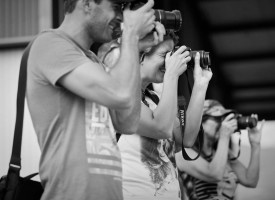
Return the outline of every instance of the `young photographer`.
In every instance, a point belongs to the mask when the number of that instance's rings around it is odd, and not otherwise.
[[[186,195],[192,200],[203,200],[207,199],[216,200],[229,200],[233,199],[238,182],[239,183],[247,187],[256,187],[259,178],[260,164],[260,141],[264,122],[253,128],[247,128],[249,140],[251,145],[251,152],[250,161],[248,167],[245,167],[238,159],[240,141],[235,139],[237,136],[235,132],[239,129],[239,124],[232,110],[226,110],[217,100],[206,100],[204,104],[203,124],[204,132],[204,143],[201,156],[196,161],[187,161],[183,159],[181,153],[176,153],[176,162],[182,179],[183,185],[181,188]],[[191,155],[193,154],[197,154],[195,149],[187,149],[186,151]],[[257,119],[257,115],[252,115],[251,118]]]
[[[180,47],[172,56],[171,53],[175,45],[173,39],[167,36],[163,42],[152,48],[142,56],[141,65],[142,94],[141,111],[141,115],[138,129],[136,133],[132,135],[121,135],[118,144],[121,152],[123,171],[123,194],[125,200],[142,199],[142,200],[159,199],[180,200],[180,190],[178,180],[178,176],[175,162],[176,144],[181,147],[182,137],[182,133],[179,126],[179,120],[177,117],[177,102],[178,78],[187,69],[187,63],[190,59],[189,54],[185,46]],[[199,64],[199,55],[197,55],[195,61],[194,77],[195,81],[192,94],[187,113],[192,111],[187,120],[190,121],[184,136],[184,145],[188,146],[192,146],[197,136],[202,115],[203,104],[208,84],[212,76],[212,72],[201,68]],[[160,99],[154,92],[145,88],[151,83],[163,83],[163,87]],[[116,63],[112,57],[119,54],[118,48],[105,57],[105,61]]]

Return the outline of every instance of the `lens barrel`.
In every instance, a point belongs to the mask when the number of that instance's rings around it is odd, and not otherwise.
[[[257,122],[258,122],[257,118],[249,116],[239,116],[238,118],[237,116],[238,129],[240,129],[253,128],[257,126]]]
[[[186,51],[189,51],[190,53],[191,60],[188,63],[188,67],[194,67],[195,61],[195,57],[197,52],[199,52],[200,56],[200,67],[204,69],[207,69],[211,64],[211,62],[210,53],[202,50],[196,51],[192,51],[191,48],[187,47]],[[176,46],[171,53],[171,55],[176,51],[178,50],[179,46]]]
[[[193,67],[195,63],[195,59],[197,52],[199,52],[200,56],[200,67],[204,69],[207,69],[211,64],[210,53],[202,50],[199,51],[190,51],[190,55],[191,59],[188,64],[189,66]]]
[[[181,12],[179,10],[175,10],[171,11],[171,12],[158,9],[155,10],[155,14],[156,20],[154,21],[157,21],[163,24],[165,28],[165,29],[177,31],[180,30],[182,23],[182,19]]]

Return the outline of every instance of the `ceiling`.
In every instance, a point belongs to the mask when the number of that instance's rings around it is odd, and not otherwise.
[[[198,48],[210,52],[211,59],[212,63],[211,67],[214,75],[209,86],[207,98],[214,98],[220,100],[226,107],[235,109],[244,115],[249,115],[253,113],[257,113],[260,119],[275,120],[275,0],[180,0],[173,0],[169,1],[165,0],[159,1],[155,0],[155,7],[166,10],[170,10],[177,9],[181,11],[183,19],[182,29],[179,33],[182,44],[190,45],[193,50]]]

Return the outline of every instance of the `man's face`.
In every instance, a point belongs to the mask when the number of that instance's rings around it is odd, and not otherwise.
[[[110,41],[113,39],[112,36],[115,29],[119,26],[120,26],[120,22],[122,21],[122,17],[121,4],[111,2],[110,0],[103,0],[98,4],[93,1],[90,2],[94,5],[93,9],[90,12],[88,17],[87,24],[89,34],[92,39],[96,42],[105,43]]]

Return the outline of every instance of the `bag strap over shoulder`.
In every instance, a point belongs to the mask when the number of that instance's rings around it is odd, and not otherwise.
[[[27,74],[27,64],[29,52],[32,44],[34,40],[30,42],[24,51],[21,61],[20,68],[18,85],[17,96],[17,104],[16,108],[17,112],[16,115],[16,121],[15,126],[13,143],[11,159],[10,160],[10,165],[9,169],[17,169],[19,172],[21,168],[21,154],[22,134],[23,126],[24,108],[25,98]]]

